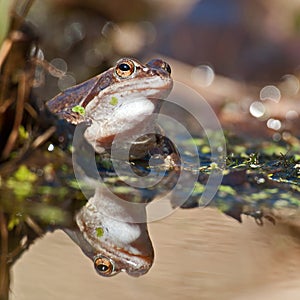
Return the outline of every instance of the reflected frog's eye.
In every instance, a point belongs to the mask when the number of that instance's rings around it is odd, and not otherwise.
[[[135,65],[132,61],[128,60],[123,60],[119,62],[118,61],[115,71],[116,73],[119,78],[126,78],[131,76],[135,71]]]
[[[115,274],[112,274],[115,270],[113,262],[109,259],[103,256],[96,256],[94,259],[94,266],[96,270],[100,275],[105,276],[111,276]]]

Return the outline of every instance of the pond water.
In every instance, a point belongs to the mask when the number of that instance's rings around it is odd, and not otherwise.
[[[15,265],[12,270],[11,300],[61,299],[70,299],[75,300],[84,298],[92,300],[105,298],[116,299],[181,299],[185,298],[210,300],[219,299],[253,300],[258,299],[297,299],[300,292],[300,263],[299,258],[300,252],[299,233],[287,226],[267,223],[262,228],[251,219],[244,216],[243,225],[213,209],[206,208],[193,210],[178,210],[168,218],[149,224],[151,238],[155,246],[155,263],[149,273],[137,279],[124,274],[109,278],[100,278],[93,269],[91,261],[83,256],[79,248],[62,232],[49,233],[42,239],[37,241],[23,257]]]

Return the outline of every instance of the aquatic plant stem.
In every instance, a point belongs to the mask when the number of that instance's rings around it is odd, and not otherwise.
[[[8,234],[7,229],[6,218],[3,212],[4,211],[0,211],[0,223],[1,245],[0,266],[0,300],[6,300],[8,299],[9,287],[10,280],[9,269],[7,262],[8,252]]]

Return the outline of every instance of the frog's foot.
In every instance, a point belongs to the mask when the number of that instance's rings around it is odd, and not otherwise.
[[[162,159],[164,168],[168,170],[179,170],[180,168],[181,163],[181,159],[176,147],[172,141],[165,136],[161,135],[157,135],[157,142],[158,146],[156,149],[158,156]]]

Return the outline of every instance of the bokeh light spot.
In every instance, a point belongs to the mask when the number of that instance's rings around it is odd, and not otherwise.
[[[50,68],[49,71],[50,74],[55,77],[61,77],[61,75],[66,73],[68,68],[66,61],[61,58],[55,58],[49,63],[55,68]],[[58,70],[59,72],[56,71]]]
[[[281,127],[281,121],[280,121],[276,119],[270,118],[267,122],[267,127],[274,130],[279,130]]]
[[[282,137],[280,133],[276,132],[277,133],[274,133],[272,137],[273,141],[277,142],[281,140]]]
[[[299,118],[299,113],[297,111],[293,110],[289,110],[286,114],[286,119],[289,120],[294,120]]]
[[[58,80],[58,86],[61,91],[63,91],[68,88],[76,84],[76,80],[74,76],[70,74],[68,74],[62,77]]]
[[[257,117],[255,118],[259,118],[262,117],[265,113],[266,109],[264,105],[260,102],[256,101],[254,102],[253,102],[250,106],[249,110],[252,116]]]
[[[296,76],[291,74],[287,74],[282,77],[282,81],[279,86],[281,91],[287,95],[290,96],[296,95],[298,93],[300,84],[299,85],[299,80]]]
[[[200,65],[192,69],[191,76],[191,78],[195,84],[199,85],[203,87],[207,87],[207,86],[211,85],[215,77],[215,75],[214,71],[210,66],[206,65]]]
[[[273,101],[277,103],[280,101],[281,97],[281,93],[280,91],[277,87],[272,85],[268,85],[261,89],[260,94],[260,98],[262,101],[269,100]]]

